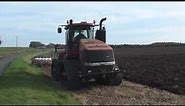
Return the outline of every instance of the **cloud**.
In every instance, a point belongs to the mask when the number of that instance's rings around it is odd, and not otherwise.
[[[185,14],[184,15],[185,7],[185,2],[130,2],[1,2],[0,5],[0,36],[1,34],[5,40],[10,39],[16,35],[19,35],[22,40],[22,45],[26,45],[31,40],[39,40],[43,42],[58,42],[56,43],[64,42],[64,36],[59,36],[56,32],[56,28],[58,24],[66,24],[66,20],[72,18],[76,22],[80,22],[81,20],[85,20],[89,22],[96,20],[96,23],[99,23],[99,20],[104,17],[107,17],[107,19],[104,23],[106,27],[108,36],[108,41],[111,43],[118,42],[116,43],[125,42],[144,43],[153,41],[158,40],[176,40],[183,41],[184,37],[184,33],[185,21],[184,22]],[[120,37],[116,39],[115,35]],[[179,37],[175,37],[176,34]]]
[[[116,30],[113,32],[108,32],[107,31],[108,35],[107,38],[109,43],[127,43],[133,43],[140,44],[138,43],[144,44],[148,42],[149,43],[158,42],[156,41],[171,42],[171,41],[178,42],[184,42],[185,44],[184,38],[185,40],[185,26],[162,26],[164,27],[154,28],[142,28],[126,30]],[[113,36],[109,36],[110,35],[109,33],[112,35],[114,35],[114,38]]]

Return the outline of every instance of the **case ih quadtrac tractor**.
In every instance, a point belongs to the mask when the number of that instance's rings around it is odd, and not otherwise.
[[[52,77],[55,81],[59,81],[66,85],[67,89],[79,89],[82,87],[83,83],[87,82],[92,79],[94,79],[98,82],[108,85],[117,85],[121,84],[122,80],[122,73],[116,64],[113,50],[110,46],[106,44],[106,34],[105,27],[102,27],[102,22],[106,20],[106,18],[102,18],[104,19],[101,19],[99,25],[95,24],[95,21],[92,23],[83,22],[79,23],[73,23],[72,19],[69,20],[69,23],[67,20],[67,25],[59,25],[57,31],[58,29],[58,33],[62,33],[62,27],[64,26],[66,31],[65,34],[66,38],[66,42],[65,49],[64,51],[58,53],[58,55],[57,59],[52,59],[51,75]],[[99,26],[99,29],[94,32],[94,27]]]

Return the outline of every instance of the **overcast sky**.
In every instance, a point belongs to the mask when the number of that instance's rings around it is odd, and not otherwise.
[[[185,43],[185,2],[99,2],[94,2],[0,2],[0,35],[3,42],[0,47],[5,47],[16,46],[16,36],[18,36],[18,46],[29,46],[29,41],[39,41],[46,44],[50,43],[65,43],[65,38],[64,33],[60,34],[56,33],[56,29],[59,24],[66,24],[66,20],[72,18],[74,22],[87,21],[92,23],[94,19],[98,23],[101,18],[106,17],[108,18],[104,23],[106,27],[107,33],[107,43],[112,44],[147,44],[155,42],[180,42]]]

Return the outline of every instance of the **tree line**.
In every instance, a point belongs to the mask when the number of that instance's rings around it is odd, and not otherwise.
[[[135,48],[150,47],[164,47],[179,46],[185,46],[185,43],[171,42],[154,42],[156,43],[148,44],[118,44],[120,45],[116,44],[109,44],[109,46],[111,46],[113,48]],[[62,48],[66,47],[62,44],[57,44],[51,43],[47,44],[47,45],[42,43],[38,41],[31,41],[29,45],[29,47],[36,48],[55,48],[55,46]]]
[[[61,44],[57,44],[51,43],[47,44],[47,45],[42,43],[38,41],[31,41],[29,45],[29,47],[34,48],[41,48],[39,49],[43,48],[41,49],[46,48],[55,48],[56,45],[62,47],[63,47],[65,46]]]
[[[156,43],[148,44],[121,44],[117,45],[115,44],[111,44],[109,45],[113,48],[135,48],[150,47],[165,47],[180,46],[185,46],[185,43],[171,42],[154,42]]]

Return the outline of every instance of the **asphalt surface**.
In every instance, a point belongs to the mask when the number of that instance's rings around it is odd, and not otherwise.
[[[16,58],[17,55],[11,55],[9,56],[5,56],[0,58],[0,76],[6,68],[13,59]]]

